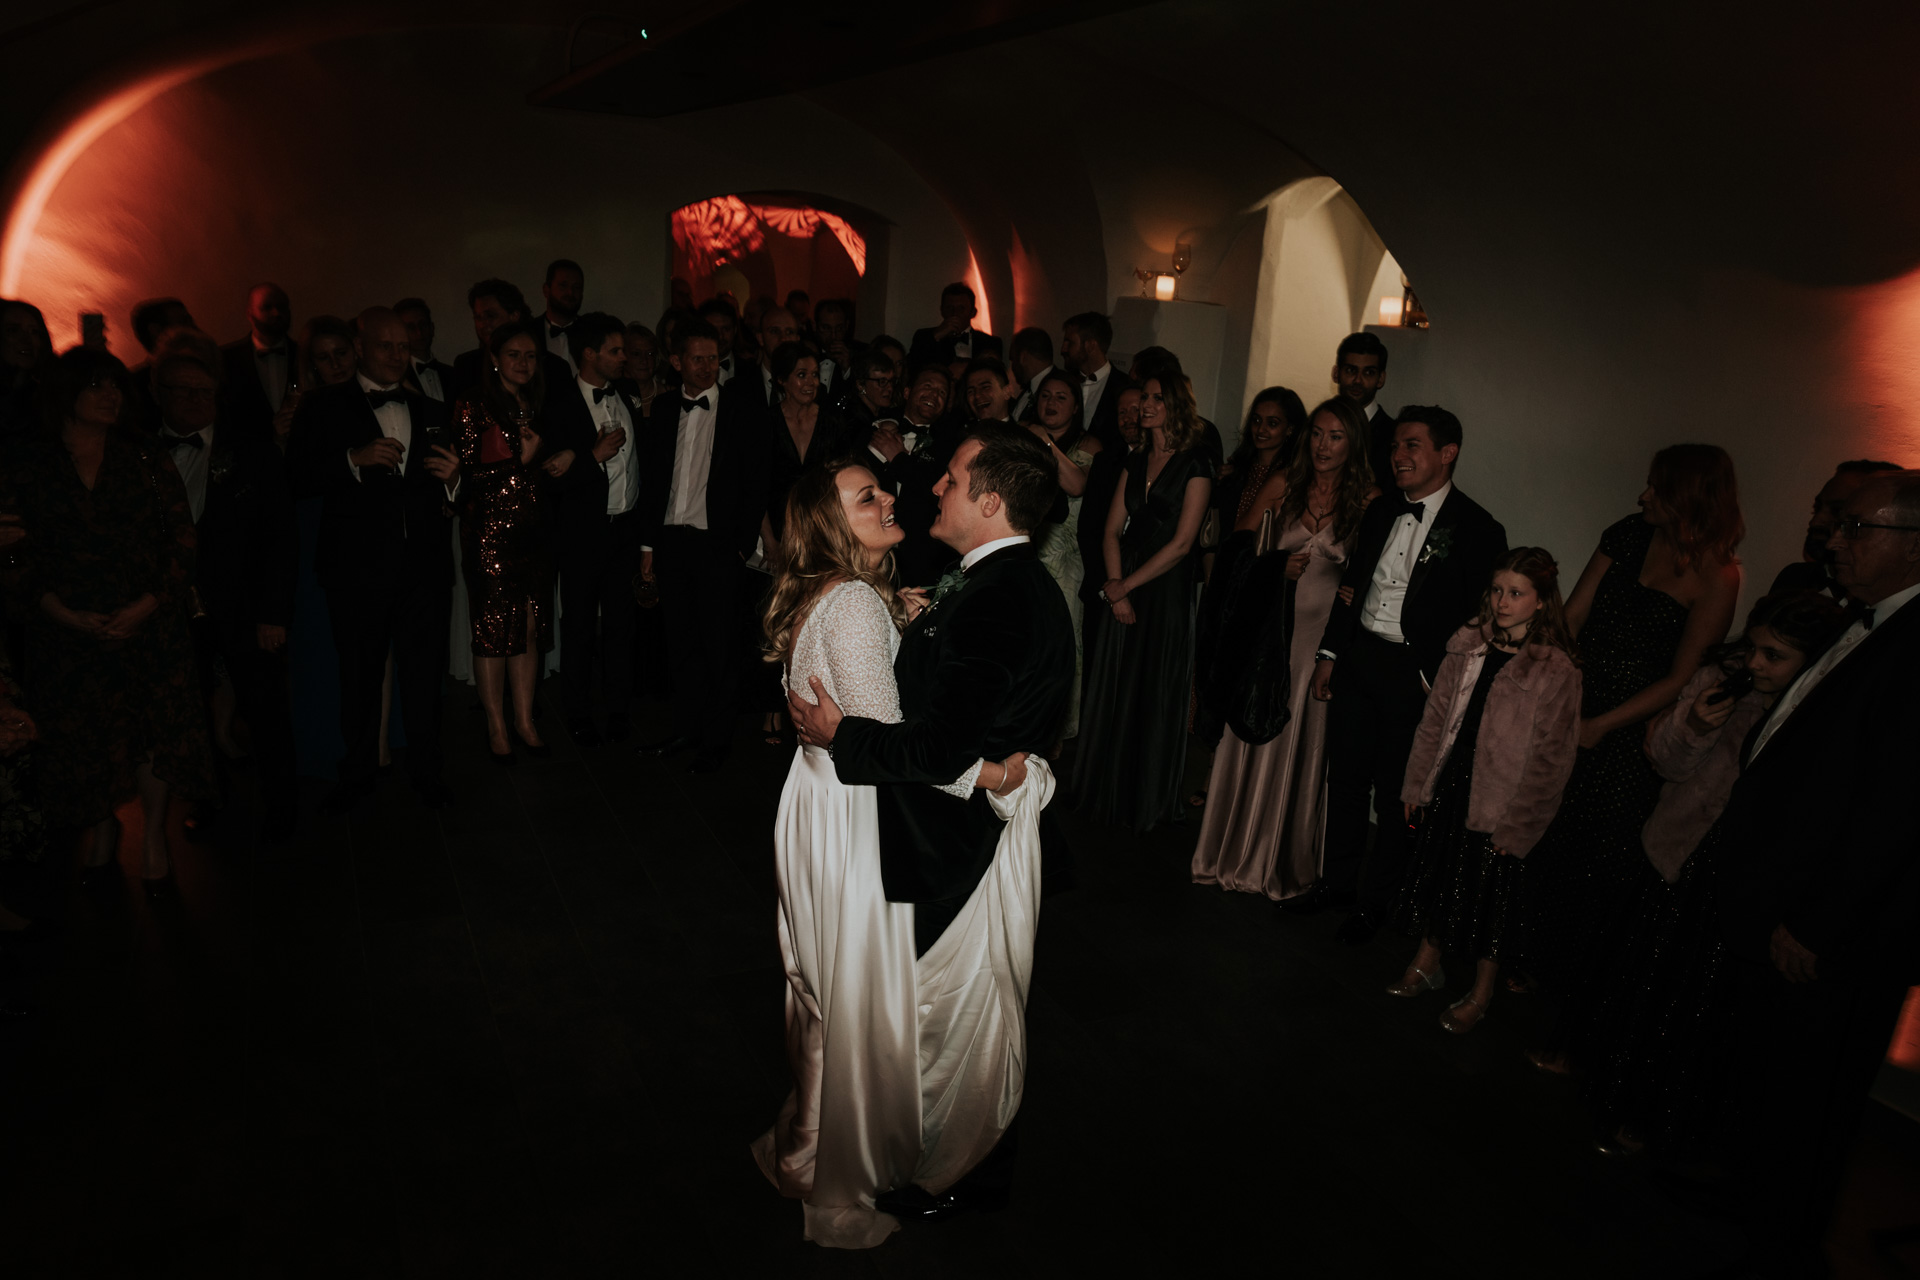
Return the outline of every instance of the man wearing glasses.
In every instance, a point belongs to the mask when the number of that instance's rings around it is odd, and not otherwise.
[[[1810,589],[1825,594],[1843,604],[1847,603],[1845,592],[1832,574],[1833,553],[1827,548],[1835,521],[1848,502],[1873,474],[1902,470],[1897,463],[1864,459],[1842,462],[1815,498],[1804,541],[1802,559],[1784,567],[1772,582],[1767,594]]]
[[[877,420],[894,417],[893,401],[899,373],[892,362],[884,353],[870,349],[854,361],[850,386],[839,402],[839,408],[849,424],[850,438],[856,441],[866,440]]]
[[[1732,1192],[1746,1219],[1750,1259],[1762,1274],[1826,1274],[1823,1243],[1856,1128],[1910,986],[1920,985],[1920,855],[1911,794],[1920,766],[1920,560],[1920,471],[1870,473],[1836,512],[1828,541],[1833,576],[1859,613],[1781,697],[1746,748],[1743,771],[1721,819],[1728,858],[1719,909],[1736,1005],[1734,1044],[1730,1045],[1738,1126]]]

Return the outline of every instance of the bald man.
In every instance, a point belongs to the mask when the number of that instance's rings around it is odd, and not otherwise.
[[[1920,761],[1920,471],[1868,474],[1834,510],[1828,540],[1832,576],[1858,615],[1781,695],[1744,748],[1743,768],[1720,821],[1726,857],[1721,873],[1720,914],[1734,996],[1734,1038],[1724,1058],[1735,1070],[1734,1198],[1746,1220],[1753,1275],[1828,1275],[1824,1244],[1852,1141],[1910,986],[1920,985],[1920,842],[1916,841],[1911,794]]]
[[[220,413],[224,426],[239,438],[271,440],[273,419],[279,411],[290,387],[297,384],[299,364],[297,343],[289,338],[293,311],[286,291],[275,283],[263,282],[250,289],[248,301],[249,335],[221,348],[224,367]]]
[[[324,498],[316,555],[316,573],[326,593],[340,674],[341,726],[345,749],[325,810],[345,814],[373,790],[376,776],[382,676],[389,647],[395,657],[395,695],[406,731],[406,768],[422,804],[440,808],[451,800],[441,775],[440,684],[447,665],[453,571],[449,515],[461,481],[444,406],[405,383],[412,355],[404,321],[387,307],[362,312],[357,323],[358,374],[346,383],[313,389],[300,404],[289,458],[298,491]]]

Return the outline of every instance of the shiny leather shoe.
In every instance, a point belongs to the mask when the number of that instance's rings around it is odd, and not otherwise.
[[[1369,913],[1363,910],[1357,910],[1351,914],[1336,932],[1337,939],[1351,946],[1361,946],[1370,942],[1377,932],[1377,923]]]
[[[876,1197],[875,1206],[878,1211],[889,1214],[905,1222],[941,1222],[968,1212],[997,1212],[1008,1207],[1010,1196],[1005,1190],[987,1193],[956,1187],[936,1196],[915,1184],[909,1184]]]
[[[1416,976],[1411,980],[1404,980],[1385,989],[1387,993],[1397,997],[1410,998],[1423,994],[1428,991],[1441,989],[1445,983],[1444,967],[1436,965],[1435,971],[1430,975],[1416,966],[1410,967],[1410,972]]]
[[[667,738],[640,745],[637,749],[640,754],[665,757],[694,748],[697,744],[694,738],[680,733]]]

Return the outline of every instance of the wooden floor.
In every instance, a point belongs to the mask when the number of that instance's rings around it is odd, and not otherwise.
[[[1276,1274],[1306,1276],[1684,1276],[1729,1256],[1731,1230],[1673,1207],[1638,1170],[1594,1155],[1575,1094],[1521,1058],[1538,1006],[1504,997],[1473,1036],[1449,1037],[1435,1024],[1445,998],[1399,1001],[1381,994],[1406,959],[1398,938],[1354,950],[1332,940],[1338,917],[1281,918],[1263,901],[1190,884],[1191,825],[1137,838],[1072,822],[1079,887],[1046,902],[1030,1011],[1032,1055],[1015,1204],[1009,1212],[905,1231],[869,1253],[829,1252],[801,1242],[800,1210],[765,1184],[746,1151],[786,1094],[770,828],[788,757],[744,735],[725,771],[694,778],[616,746],[576,750],[546,713],[554,758],[504,771],[488,762],[470,691],[450,687],[446,702],[454,810],[425,812],[398,775],[348,821],[308,816],[294,844],[258,849],[249,835],[179,848],[179,899],[150,907],[132,882],[88,895],[57,868],[46,895],[62,926],[46,939],[0,949],[0,1146],[5,1164],[0,1275],[26,1276],[979,1276]],[[1859,1151],[1838,1240],[1846,1276],[1915,1275],[1920,1247],[1876,1256],[1869,1233],[1920,1221],[1920,1127],[1877,1106]]]

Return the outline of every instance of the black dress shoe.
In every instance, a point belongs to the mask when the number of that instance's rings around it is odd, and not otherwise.
[[[1324,905],[1324,896],[1320,885],[1316,883],[1300,894],[1279,901],[1275,904],[1281,913],[1287,915],[1309,915],[1318,913]]]
[[[577,720],[570,723],[568,727],[569,734],[576,745],[583,747],[597,746],[604,740],[600,732],[591,720]]]
[[[322,801],[322,810],[329,815],[340,816],[347,814],[374,790],[371,780],[338,782]]]
[[[449,807],[453,802],[453,794],[444,781],[438,778],[415,780],[414,786],[416,793],[421,803],[427,808],[436,809]]]
[[[682,734],[677,734],[668,738],[641,745],[637,749],[640,753],[662,757],[670,756],[697,746],[695,738]]]
[[[1361,946],[1371,941],[1378,929],[1378,924],[1369,912],[1359,910],[1352,913],[1338,930],[1336,936],[1343,942],[1351,946]]]
[[[877,1210],[891,1215],[905,1222],[941,1222],[968,1212],[995,1212],[1007,1208],[1010,1197],[1006,1191],[983,1192],[957,1187],[935,1196],[916,1184],[909,1184],[876,1197],[875,1206]]]
[[[724,748],[704,747],[697,751],[686,772],[694,774],[703,774],[717,772],[728,754]]]
[[[627,741],[631,734],[631,721],[629,715],[623,712],[610,713],[607,720],[606,739],[615,743]]]

